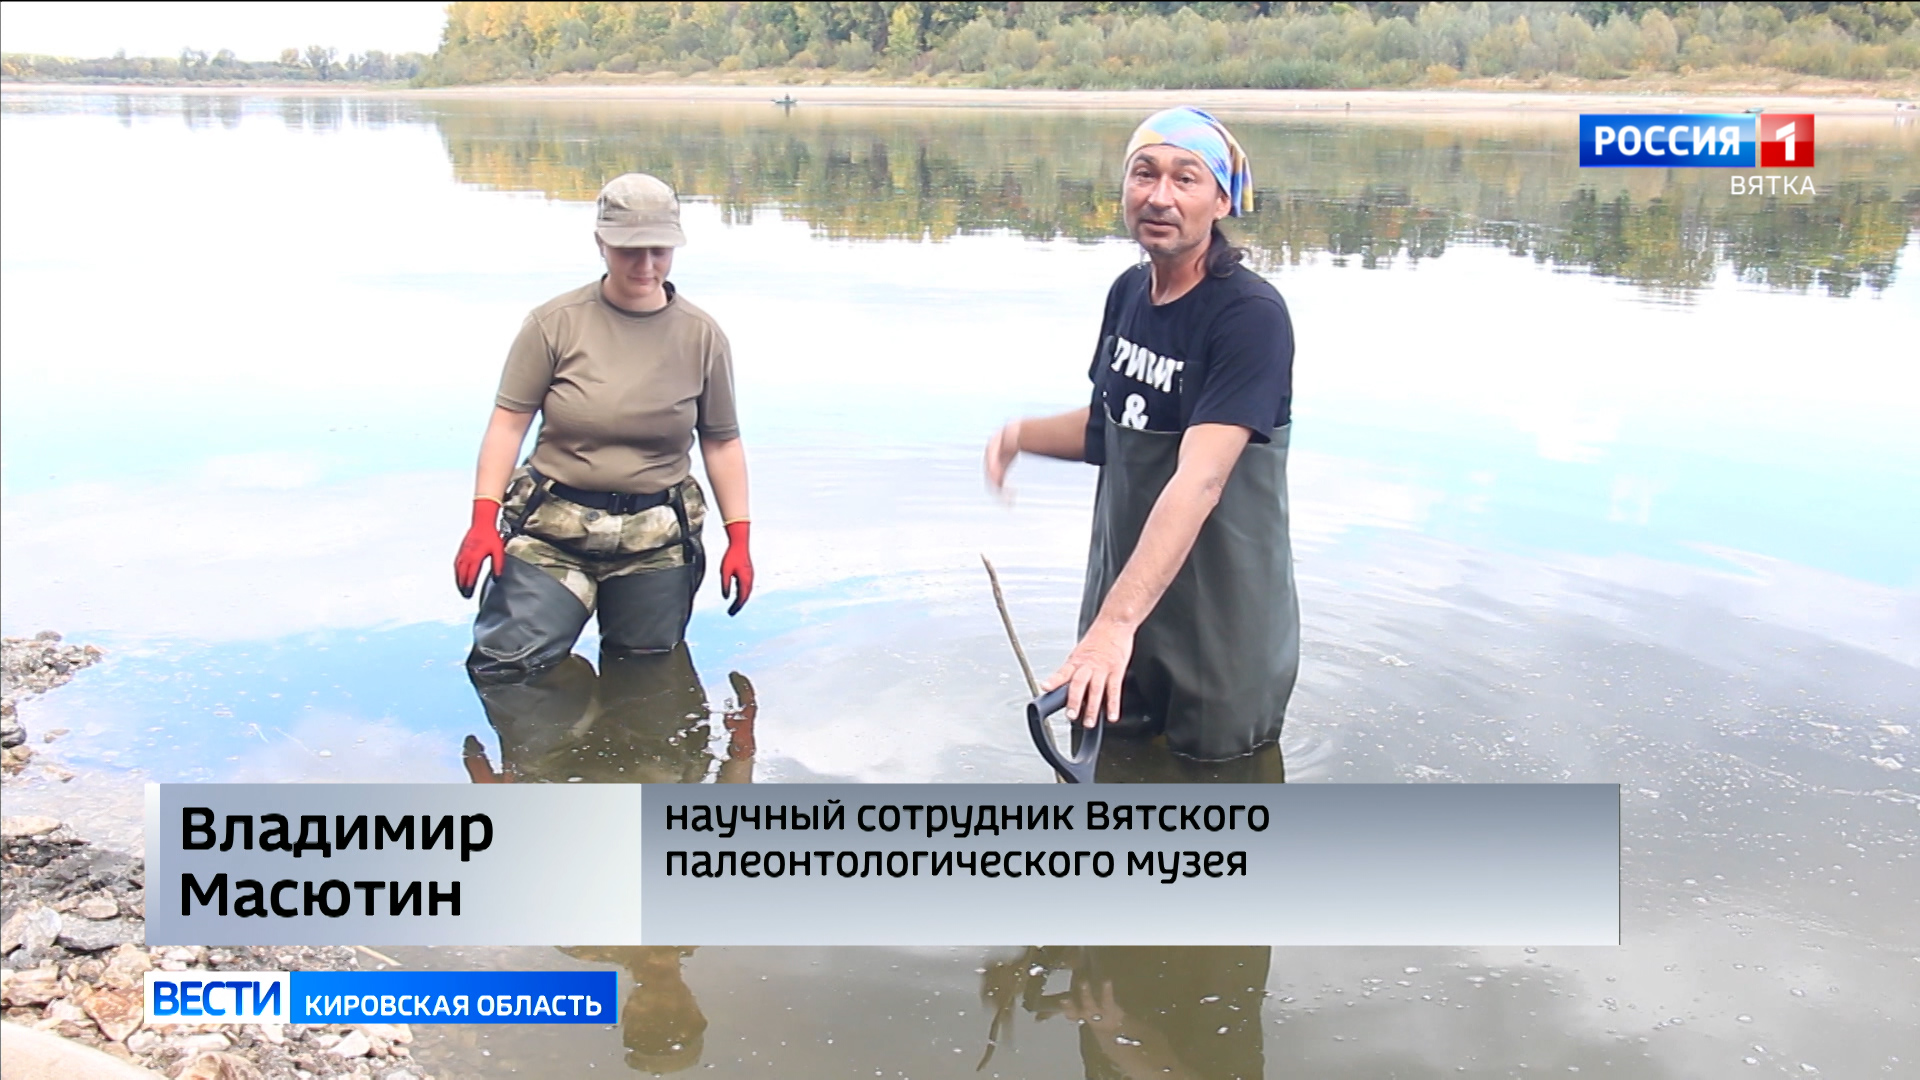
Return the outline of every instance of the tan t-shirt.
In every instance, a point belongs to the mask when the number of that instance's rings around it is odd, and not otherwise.
[[[606,303],[596,282],[551,300],[530,313],[510,350],[496,398],[497,406],[517,412],[541,411],[543,417],[531,464],[549,478],[589,491],[654,494],[682,481],[688,475],[694,432],[706,439],[727,440],[739,437],[728,339],[709,315],[669,289],[669,303],[659,311],[635,315]]]

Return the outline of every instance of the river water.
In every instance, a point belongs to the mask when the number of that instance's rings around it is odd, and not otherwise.
[[[1103,290],[1136,256],[1116,235],[1119,159],[1133,115],[307,97],[8,94],[0,116],[0,251],[5,633],[56,628],[111,655],[21,714],[79,779],[9,781],[7,811],[64,813],[110,841],[133,842],[143,781],[1047,781],[1019,726],[1024,690],[978,559],[994,559],[1028,650],[1046,670],[1071,646],[1093,478],[1084,466],[1021,461],[1009,504],[982,490],[979,447],[1002,419],[1081,404]],[[1280,752],[1216,778],[1297,782],[1605,781],[1623,785],[1623,946],[1613,949],[388,949],[410,966],[618,967],[626,1005],[609,1028],[422,1027],[418,1056],[443,1077],[702,1068],[724,1075],[1018,1076],[1899,1075],[1920,1062],[1920,787],[1920,127],[1822,118],[1813,196],[1735,196],[1720,172],[1579,171],[1571,119],[1229,117],[1252,157],[1261,207],[1234,232],[1289,301],[1299,341],[1291,474],[1305,659]],[[591,194],[625,170],[655,171],[684,193],[688,236],[673,279],[731,335],[754,489],[757,594],[732,620],[708,583],[682,660],[634,673],[576,667],[511,702],[480,701],[461,669],[471,609],[447,580],[500,361],[526,310],[595,276]],[[1195,778],[1149,748],[1125,778]],[[1034,912],[1032,941],[1071,937],[1058,915]]]

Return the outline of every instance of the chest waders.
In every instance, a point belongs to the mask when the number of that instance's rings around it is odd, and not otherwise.
[[[592,607],[549,570],[510,554],[500,575],[485,578],[474,626],[475,645],[466,665],[475,677],[485,679],[518,678],[547,669],[567,657],[590,616],[598,613],[603,652],[643,654],[667,652],[682,640],[705,568],[704,550],[686,507],[686,480],[656,495],[581,492],[528,469],[533,485],[522,510],[504,515],[507,541],[523,534],[558,552],[567,565],[555,569],[591,582]],[[553,499],[594,512],[630,514],[665,505],[673,510],[682,560],[679,565],[615,573],[634,553],[592,552],[574,541],[529,527],[539,509]]]
[[[1242,756],[1278,739],[1299,663],[1299,612],[1291,563],[1285,472],[1289,427],[1273,430],[1270,444],[1247,444],[1185,562],[1154,609],[1138,629],[1122,692],[1123,715],[1115,734],[1165,734],[1170,750],[1201,760],[1220,760]],[[1079,630],[1084,635],[1137,544],[1149,513],[1175,471],[1181,435],[1126,428],[1105,418],[1105,462],[1100,471]]]

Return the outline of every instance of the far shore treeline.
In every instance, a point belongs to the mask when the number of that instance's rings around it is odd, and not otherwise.
[[[1920,3],[1699,3],[1695,2],[1429,3],[888,2],[526,3],[475,0],[450,4],[442,46],[422,72],[423,84],[461,84],[584,72],[700,74],[761,71],[798,81],[828,70],[893,81],[941,80],[968,85],[1074,88],[1343,88],[1446,84],[1462,78],[1567,76],[1598,81],[1646,73],[1683,74],[1742,68],[1855,80],[1907,77],[1920,68]]]
[[[315,45],[284,50],[276,61],[243,61],[224,48],[213,52],[184,47],[178,56],[161,58],[116,56],[104,58],[80,59],[10,53],[0,58],[0,74],[8,81],[37,81],[188,84],[220,84],[270,82],[410,83],[419,79],[430,57],[421,53],[390,54],[377,50],[341,55],[335,47]]]
[[[1575,2],[1522,3],[1010,2],[519,2],[466,0],[449,4],[442,42],[434,55],[338,54],[329,46],[287,50],[278,62],[240,62],[229,52],[183,51],[177,58],[76,60],[8,54],[3,73],[10,80],[410,82],[424,87],[562,78],[613,81],[640,78],[811,83],[831,80],[965,86],[1071,88],[1337,88],[1443,86],[1462,80],[1511,79],[1553,85],[1637,78],[1772,78],[1786,86],[1801,76],[1857,81],[1909,81],[1920,76],[1920,2],[1837,3]]]

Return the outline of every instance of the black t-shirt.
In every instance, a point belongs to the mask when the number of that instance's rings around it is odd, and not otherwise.
[[[1086,443],[1086,461],[1104,465],[1104,414],[1118,424],[1149,431],[1178,432],[1199,423],[1236,424],[1250,429],[1252,443],[1268,443],[1271,430],[1289,423],[1294,340],[1289,315],[1280,294],[1265,279],[1241,265],[1226,277],[1208,276],[1178,300],[1157,307],[1150,301],[1151,268],[1143,263],[1119,275],[1109,292],[1099,342],[1089,373],[1094,384]]]

